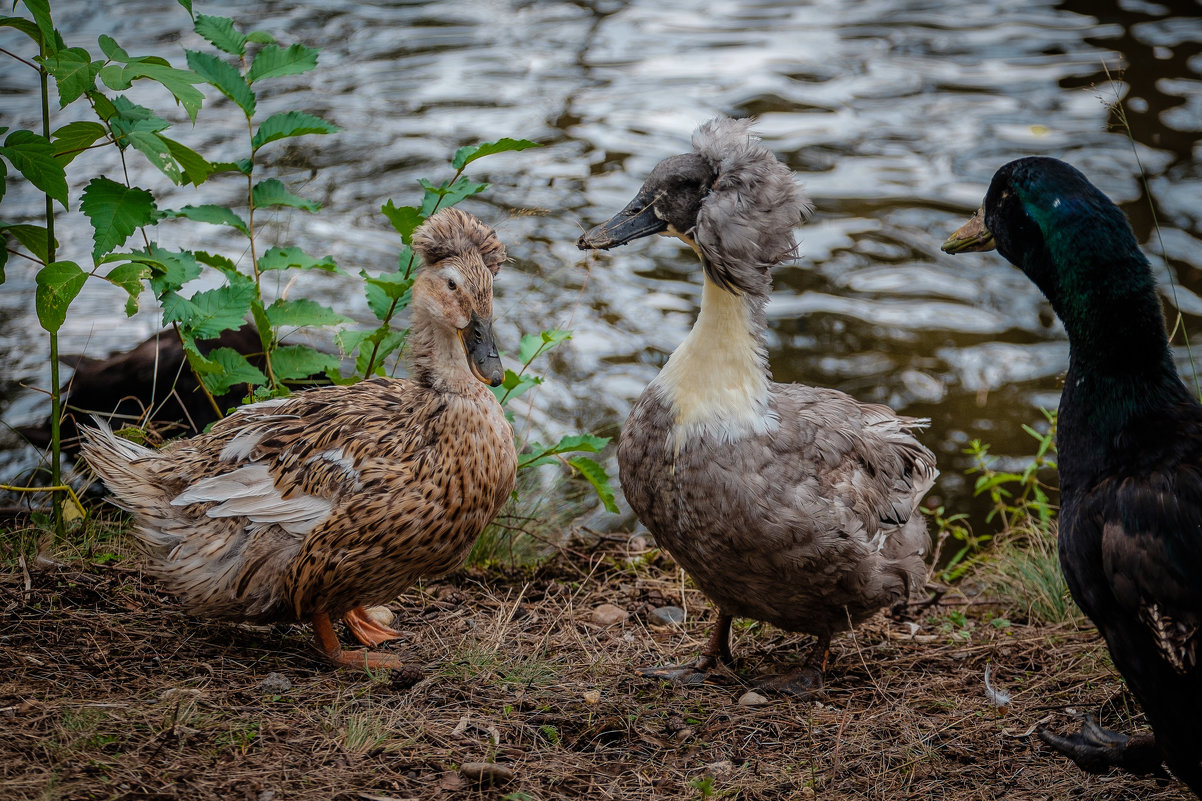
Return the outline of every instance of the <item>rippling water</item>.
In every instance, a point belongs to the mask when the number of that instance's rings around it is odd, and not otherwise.
[[[344,133],[272,146],[265,171],[325,205],[321,215],[279,214],[264,236],[335,257],[347,271],[393,269],[398,241],[377,209],[387,198],[413,203],[416,177],[447,178],[446,161],[457,146],[510,135],[536,139],[547,147],[478,161],[469,174],[494,183],[489,193],[465,206],[497,226],[515,261],[497,280],[499,336],[515,352],[518,334],[558,325],[576,330],[524,417],[536,432],[586,429],[615,435],[629,406],[690,327],[701,294],[695,256],[671,240],[646,240],[600,257],[585,257],[573,247],[578,233],[623,206],[658,159],[686,150],[693,127],[715,114],[756,115],[765,141],[798,172],[818,211],[801,232],[801,259],[778,270],[770,313],[772,366],[777,379],[832,386],[933,420],[926,441],[939,452],[943,474],[935,494],[954,509],[971,507],[961,450],[972,437],[991,441],[999,454],[1024,455],[1033,449],[1019,424],[1039,420],[1038,407],[1055,405],[1068,354],[1062,331],[1033,285],[995,254],[942,255],[937,246],[978,205],[994,169],[1019,155],[1047,154],[1073,162],[1126,210],[1160,274],[1170,312],[1180,307],[1187,329],[1202,343],[1202,187],[1196,158],[1202,131],[1202,29],[1197,4],[1143,2],[954,2],[947,0],[757,3],[672,1],[374,3],[345,0],[245,4],[197,2],[197,12],[226,16],[322,50],[318,71],[287,81],[260,105],[260,116],[292,107],[315,112],[343,126]],[[55,2],[55,16],[70,42],[95,48],[97,34],[112,33],[129,52],[162,54],[183,65],[179,45],[199,47],[186,14],[171,1]],[[43,414],[42,397],[19,386],[48,384],[47,347],[32,331],[33,270],[14,259],[0,293],[0,385],[5,423],[26,423]],[[118,297],[95,282],[76,303],[61,336],[63,352],[105,353],[134,343],[158,326],[153,304],[127,322]],[[243,134],[230,104],[222,99],[207,104],[196,130],[182,124],[175,135],[212,158],[237,157],[223,146]],[[7,61],[0,69],[0,114],[10,127],[36,127],[30,77]],[[368,322],[357,284],[306,275],[303,291]],[[177,221],[158,225],[159,240],[177,247],[222,248],[222,232]],[[232,201],[237,183],[215,179],[199,191],[165,190],[160,206]],[[65,258],[87,259],[91,229],[73,213],[59,223]],[[37,214],[35,195],[14,185],[3,205],[6,220]],[[166,190],[165,180],[133,158],[133,182]],[[19,450],[0,463],[0,476],[29,465],[37,456]],[[1119,97],[1125,105],[1135,149],[1111,107]],[[108,153],[76,171],[119,169]],[[1153,232],[1153,209],[1162,229],[1165,259]],[[138,97],[161,110],[165,99],[148,93]]]

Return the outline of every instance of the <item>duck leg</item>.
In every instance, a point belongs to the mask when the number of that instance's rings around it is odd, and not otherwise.
[[[334,631],[329,615],[324,612],[314,612],[309,619],[315,632],[317,649],[328,659],[339,667],[350,667],[374,669],[387,668],[401,668],[405,664],[397,655],[365,650],[343,650]]]
[[[690,685],[707,682],[710,672],[720,664],[730,665],[733,660],[730,649],[729,639],[732,616],[721,612],[706,645],[698,659],[691,663],[677,666],[649,667],[639,669],[640,675],[650,678],[659,678]]]
[[[757,688],[776,692],[804,697],[814,694],[823,687],[823,675],[826,669],[829,656],[830,635],[821,635],[817,639],[805,662],[800,666],[783,674],[761,678],[756,683]]]
[[[1043,728],[1038,729],[1039,738],[1056,751],[1069,758],[1079,767],[1089,773],[1102,774],[1116,767],[1138,775],[1155,775],[1166,776],[1162,763],[1162,754],[1153,736],[1147,734],[1131,736],[1109,730],[1099,726],[1091,715],[1085,715],[1080,733],[1062,736]]]
[[[359,606],[347,612],[343,618],[348,628],[356,639],[366,646],[373,647],[385,642],[402,637],[401,633],[372,619],[365,607]]]

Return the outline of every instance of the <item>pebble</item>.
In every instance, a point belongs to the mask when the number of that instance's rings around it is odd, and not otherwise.
[[[730,760],[722,760],[709,764],[706,769],[707,773],[716,778],[724,776],[730,773],[734,770],[734,763]]]
[[[599,703],[601,698],[601,694],[600,690],[594,690],[585,691],[583,694],[583,700],[590,705],[595,705]]]
[[[666,606],[653,609],[649,614],[650,621],[653,625],[670,626],[683,623],[685,619],[685,611],[681,608],[677,606]]]
[[[592,613],[592,622],[598,626],[607,627],[624,621],[629,617],[629,613],[625,610],[611,604],[602,604],[594,609]]]
[[[470,762],[461,764],[459,772],[462,777],[468,781],[481,785],[498,785],[513,781],[514,773],[509,767],[496,763]]]
[[[758,706],[765,705],[770,703],[769,699],[753,690],[749,690],[738,699],[737,704],[741,706]]]
[[[271,672],[262,680],[256,685],[256,689],[265,694],[280,694],[286,692],[292,688],[292,682],[284,675],[277,672]]]
[[[390,626],[396,620],[396,615],[391,609],[386,606],[374,606],[366,609],[367,617],[376,623],[382,626]]]

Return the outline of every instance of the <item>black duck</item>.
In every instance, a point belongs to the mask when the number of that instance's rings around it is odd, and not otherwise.
[[[1058,540],[1059,559],[1072,595],[1105,638],[1115,664],[1144,709],[1155,735],[1130,737],[1106,730],[1088,719],[1081,733],[1065,737],[1042,731],[1042,739],[1092,773],[1118,766],[1140,773],[1156,772],[1162,760],[1197,794],[1202,797],[1202,741],[1196,730],[1202,715],[1202,671],[1199,667],[1199,632],[1202,611],[1202,406],[1181,380],[1173,362],[1153,275],[1123,212],[1072,166],[1052,158],[1030,157],[1007,163],[994,175],[981,211],[943,244],[950,253],[994,249],[1029,276],[1051,303],[1069,335],[1070,363],[1060,401],[1057,439],[1061,494]]]

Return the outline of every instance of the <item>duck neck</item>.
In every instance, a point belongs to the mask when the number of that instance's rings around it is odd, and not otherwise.
[[[690,333],[672,354],[656,381],[661,399],[672,409],[679,445],[698,435],[715,436],[724,441],[733,441],[745,436],[770,430],[777,422],[767,406],[770,381],[764,335],[766,324],[764,309],[767,298],[761,295],[735,294],[719,287],[706,275],[704,282],[700,313]]]
[[[429,387],[439,392],[463,395],[474,395],[480,391],[480,382],[471,372],[463,344],[457,332],[449,327],[437,324],[426,318],[426,314],[420,307],[416,307],[410,331],[409,340],[412,379],[421,385]]]
[[[1062,397],[1059,427],[1062,478],[1072,482],[1075,472],[1090,471],[1127,458],[1122,454],[1131,436],[1162,418],[1169,405],[1197,405],[1179,377],[1171,355],[1161,306],[1152,275],[1142,253],[1122,249],[1106,253],[1096,251],[1077,255],[1089,259],[1090,269],[1035,270],[1045,276],[1058,276],[1056,286],[1043,286],[1066,329],[1070,345],[1070,365]]]

